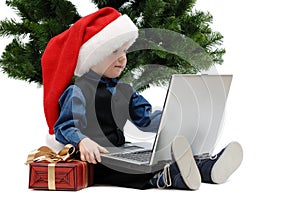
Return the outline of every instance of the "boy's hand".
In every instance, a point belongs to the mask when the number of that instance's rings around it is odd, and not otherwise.
[[[80,157],[82,161],[86,161],[90,163],[96,164],[97,162],[101,162],[100,152],[101,153],[109,153],[106,149],[98,144],[92,140],[86,137],[87,138],[82,139],[78,144],[80,153]]]

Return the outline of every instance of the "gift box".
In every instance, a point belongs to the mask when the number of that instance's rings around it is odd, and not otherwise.
[[[44,190],[65,190],[76,191],[87,187],[93,185],[93,165],[86,162],[80,161],[72,161],[70,162],[60,162],[56,163],[42,162],[34,162],[29,164],[30,168],[29,176],[29,188],[39,190],[37,189]]]
[[[92,164],[78,160],[74,159],[75,147],[69,144],[60,151],[56,153],[46,146],[43,146],[38,149],[33,151],[28,154],[27,160],[25,164],[29,164],[29,189],[50,190],[67,190],[76,191],[92,185],[93,185],[94,166]]]

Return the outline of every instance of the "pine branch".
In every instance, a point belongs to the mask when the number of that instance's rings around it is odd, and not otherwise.
[[[20,36],[24,34],[28,33],[28,31],[25,31],[23,26],[22,25],[22,24],[16,22],[16,20],[12,19],[5,19],[4,21],[0,21],[0,36],[5,37],[12,36],[10,35],[16,36]]]
[[[96,4],[99,9],[105,7],[112,7],[118,10],[126,3],[128,3],[131,1],[129,0],[92,0],[92,2]]]

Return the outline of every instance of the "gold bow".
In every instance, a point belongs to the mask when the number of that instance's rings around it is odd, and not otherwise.
[[[25,163],[26,165],[33,162],[46,161],[50,162],[51,163],[62,161],[67,161],[75,151],[75,147],[73,145],[69,144],[65,145],[63,149],[62,149],[57,153],[56,153],[51,149],[49,147],[45,146],[40,147],[40,148],[30,152],[28,155],[27,160]]]
[[[43,146],[38,149],[33,151],[28,154],[27,160],[25,163],[26,165],[32,163],[32,162],[47,161],[49,162],[48,167],[48,189],[50,190],[54,190],[56,189],[55,182],[55,165],[57,162],[64,161],[71,161],[70,159],[72,154],[74,154],[75,150],[74,146],[70,144],[68,144],[64,146],[64,148],[57,153],[56,154],[53,150],[46,146]]]

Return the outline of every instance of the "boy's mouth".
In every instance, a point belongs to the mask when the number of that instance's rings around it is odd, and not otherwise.
[[[114,67],[122,69],[125,67],[118,65]]]

